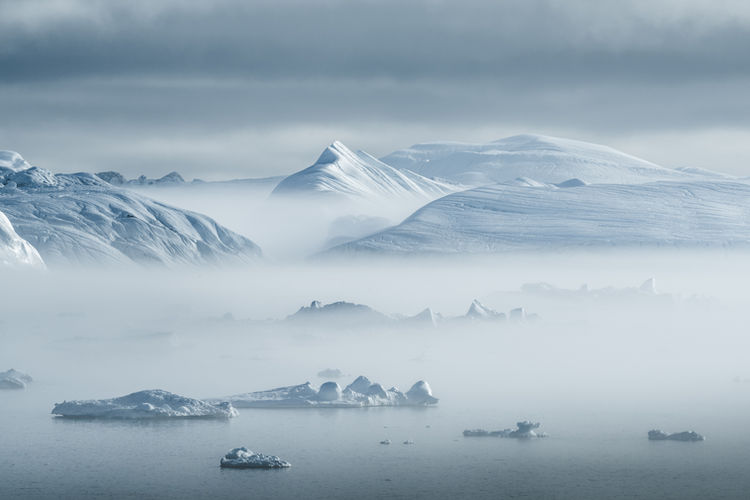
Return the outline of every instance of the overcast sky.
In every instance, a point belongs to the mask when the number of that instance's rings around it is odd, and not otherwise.
[[[543,133],[603,143],[667,166],[696,166],[750,176],[750,2],[670,0],[448,1],[179,1],[0,0],[0,149],[17,150],[32,163],[58,171],[120,170],[127,175],[159,176],[176,169],[188,178],[214,179],[279,175],[310,165],[326,145],[335,139],[378,156],[414,143],[437,140],[488,141],[520,133]]]

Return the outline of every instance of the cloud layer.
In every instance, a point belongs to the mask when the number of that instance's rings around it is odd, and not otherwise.
[[[6,114],[0,129],[0,147],[18,150],[33,162],[61,170],[117,168],[133,175],[143,172],[158,174],[174,169],[203,178],[270,175],[293,171],[310,163],[327,142],[337,138],[380,154],[426,139],[490,140],[518,132],[542,132],[605,142],[669,165],[692,165],[750,174],[750,153],[743,151],[736,138],[750,138],[750,101],[746,96],[750,75],[750,8],[745,2],[493,1],[444,2],[440,1],[280,1],[152,2],[66,1],[32,2],[0,2],[0,106]],[[723,157],[706,150],[718,138]]]

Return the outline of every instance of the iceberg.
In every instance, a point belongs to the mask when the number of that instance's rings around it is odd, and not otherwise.
[[[32,377],[26,374],[11,368],[11,369],[4,372],[0,372],[0,389],[24,389],[28,383],[33,381]]]
[[[540,438],[547,437],[547,433],[538,433],[534,431],[540,427],[540,423],[528,421],[521,421],[516,423],[517,429],[506,429],[493,431],[489,431],[482,429],[470,429],[464,430],[463,435],[466,437],[491,437],[514,438],[524,439],[531,438]]]
[[[220,460],[220,467],[225,468],[250,469],[270,469],[285,468],[292,467],[290,463],[274,455],[265,455],[261,453],[255,453],[243,447],[233,449]]]
[[[476,299],[474,299],[467,312],[464,318],[478,320],[494,320],[501,321],[506,319],[505,313],[498,312],[484,305]]]
[[[177,395],[163,390],[144,390],[117,398],[100,400],[89,400],[67,401],[55,405],[51,413],[63,417],[113,418],[118,419],[166,418],[230,418],[238,415],[236,409],[228,402],[219,402],[213,403]]]
[[[295,313],[287,317],[286,321],[292,323],[296,322],[302,323],[306,326],[313,324],[344,326],[370,325],[377,324],[386,324],[393,321],[391,318],[377,311],[366,305],[353,303],[344,301],[340,301],[328,304],[323,304],[319,300],[314,300],[308,307],[303,306]]]
[[[705,437],[693,431],[686,431],[669,434],[659,429],[648,431],[648,439],[655,441],[669,440],[674,441],[681,441],[692,442],[705,440]]]
[[[337,382],[324,382],[318,391],[309,381],[303,384],[231,396],[211,401],[228,401],[237,408],[295,408],[318,407],[349,408],[383,406],[427,406],[437,404],[438,399],[433,396],[430,386],[424,381],[418,381],[405,394],[394,387],[386,390],[381,384],[371,382],[367,377],[360,376],[342,390]]]

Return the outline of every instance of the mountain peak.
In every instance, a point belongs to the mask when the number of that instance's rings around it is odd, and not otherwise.
[[[334,163],[344,158],[348,158],[351,159],[356,157],[355,153],[340,141],[336,140],[326,147],[315,163],[315,165],[329,164]]]

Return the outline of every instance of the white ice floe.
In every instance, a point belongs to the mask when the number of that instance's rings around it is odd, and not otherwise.
[[[114,399],[66,401],[55,405],[51,413],[55,415],[66,417],[115,418],[127,419],[154,418],[227,418],[236,416],[238,413],[229,402],[209,402],[177,395],[163,390],[144,390]]]
[[[521,421],[516,424],[518,428],[492,431],[488,431],[483,429],[469,429],[464,431],[463,434],[466,437],[492,437],[515,438],[523,439],[530,438],[538,438],[547,437],[547,433],[538,433],[534,431],[540,427],[540,423],[528,421]]]
[[[11,369],[4,372],[0,372],[0,389],[24,389],[28,383],[33,381],[32,377],[26,374],[11,368]]]
[[[658,429],[656,430],[652,430],[648,432],[648,439],[658,441],[665,440],[694,442],[695,441],[701,441],[705,440],[705,437],[693,431],[686,431],[670,434]]]
[[[289,408],[324,407],[349,408],[354,407],[390,406],[425,406],[437,404],[438,399],[433,396],[431,389],[425,381],[419,381],[412,386],[410,390],[404,393],[394,387],[386,390],[383,386],[377,383],[373,383],[366,377],[360,376],[342,390],[336,382],[326,382],[318,390],[309,383],[231,396],[216,401],[228,401],[236,407],[243,408],[284,407]]]
[[[220,466],[224,468],[253,469],[266,469],[285,468],[292,467],[290,463],[274,455],[265,455],[261,453],[255,453],[243,447],[233,449],[220,460]]]

